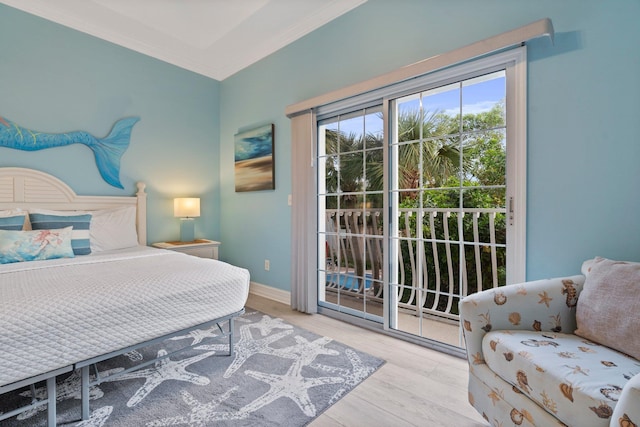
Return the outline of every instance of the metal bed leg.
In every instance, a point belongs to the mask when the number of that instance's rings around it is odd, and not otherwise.
[[[234,355],[234,350],[233,333],[234,329],[233,326],[234,322],[234,318],[232,316],[229,320],[229,355],[232,356]]]
[[[85,366],[81,368],[81,412],[82,420],[87,420],[89,417],[89,382],[89,366]]]
[[[56,397],[56,383],[55,376],[49,378],[46,380],[48,405],[47,412],[48,415],[47,420],[47,427],[56,427]]]

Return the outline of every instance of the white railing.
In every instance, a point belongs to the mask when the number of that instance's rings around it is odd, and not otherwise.
[[[397,261],[389,275],[391,285],[396,286],[399,309],[457,320],[457,302],[460,298],[477,291],[505,285],[505,209],[468,208],[460,214],[457,209],[437,208],[400,208],[398,212],[397,231],[390,239],[392,251],[397,253]],[[369,300],[382,302],[383,295],[382,276],[383,260],[382,209],[331,210],[327,209],[325,222],[327,279],[325,290],[346,293],[356,296],[365,294]]]

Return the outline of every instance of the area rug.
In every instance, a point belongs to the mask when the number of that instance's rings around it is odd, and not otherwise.
[[[119,372],[136,363],[169,353],[186,344],[197,344],[194,348],[90,388],[91,418],[80,422],[80,377],[77,371],[57,379],[57,421],[59,425],[81,427],[128,426],[305,426],[379,368],[385,361],[257,311],[249,311],[234,321],[235,339],[235,355],[229,357],[227,338],[221,339],[218,328],[194,331],[187,335],[173,338],[156,345],[99,363],[100,372]],[[37,410],[30,411],[0,422],[2,427],[46,426],[46,405]],[[27,388],[0,396],[0,413],[28,403],[32,394]],[[39,384],[35,392],[44,397],[46,388]]]

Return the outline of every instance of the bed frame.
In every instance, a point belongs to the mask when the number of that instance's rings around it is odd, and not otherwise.
[[[11,167],[0,168],[0,210],[15,208],[29,209],[34,208],[58,210],[93,210],[132,206],[137,208],[137,226],[138,244],[147,246],[146,203],[145,183],[138,182],[136,196],[78,196],[69,186],[59,179],[46,173],[31,169]],[[174,336],[183,335],[191,331],[217,325],[222,334],[218,337],[229,337],[229,355],[233,356],[233,320],[244,313],[244,309],[238,312],[186,329],[169,334],[116,351],[13,383],[0,386],[0,395],[30,385],[34,396],[31,404],[5,414],[0,414],[0,420],[6,419],[38,406],[47,405],[47,426],[52,427],[56,426],[56,376],[78,369],[81,369],[82,387],[82,420],[89,419],[89,391],[90,387],[117,376],[155,363],[158,359],[151,360],[108,377],[100,377],[96,364],[107,359],[159,342]],[[39,400],[35,399],[34,384],[46,380],[47,398]],[[90,366],[95,368],[96,380],[90,381]],[[227,331],[223,330],[221,323],[228,321]],[[161,358],[169,357],[178,352],[173,352]],[[193,347],[188,346],[178,351]]]

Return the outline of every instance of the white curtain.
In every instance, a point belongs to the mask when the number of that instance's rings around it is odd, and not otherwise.
[[[317,313],[316,258],[316,245],[317,201],[316,197],[314,149],[316,129],[315,116],[312,111],[306,111],[291,117],[292,157],[292,238],[291,295],[291,307],[296,310],[308,313]]]

